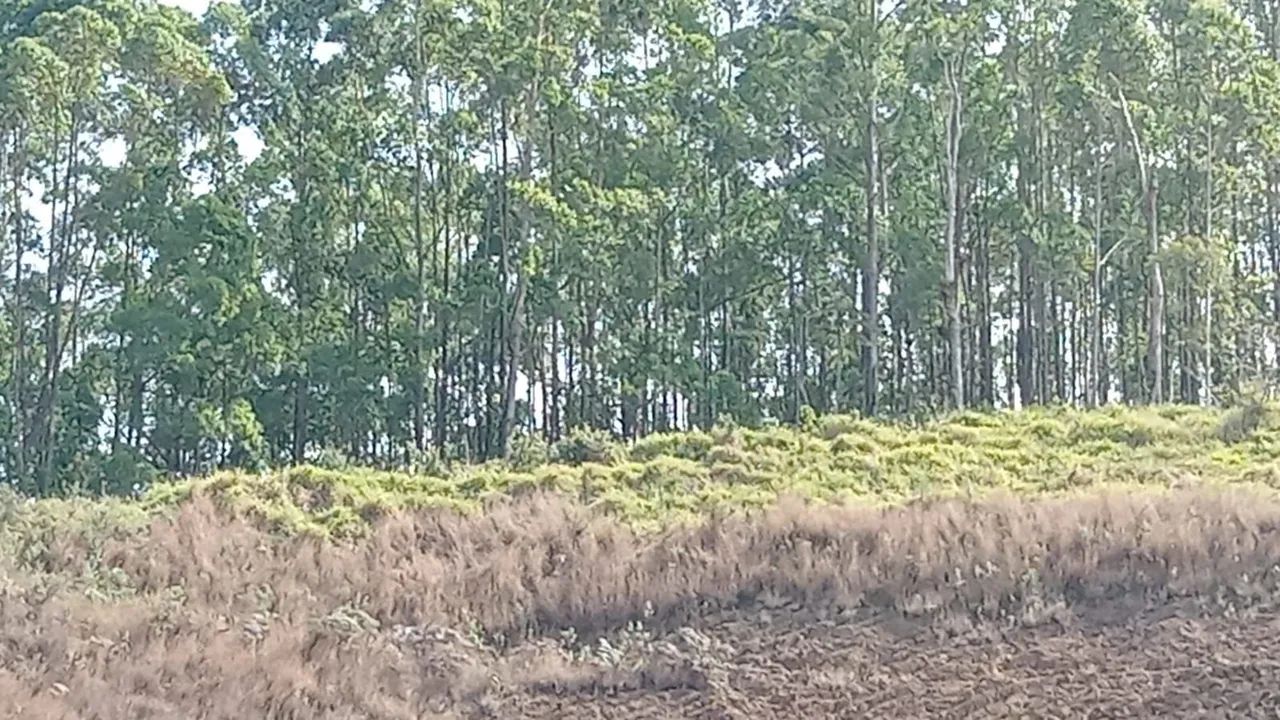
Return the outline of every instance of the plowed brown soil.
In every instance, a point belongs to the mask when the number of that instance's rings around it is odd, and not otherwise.
[[[1118,623],[1004,629],[976,628],[954,637],[925,628],[889,630],[878,624],[824,624],[780,618],[764,623],[752,618],[734,618],[707,628],[704,635],[720,647],[682,687],[589,687],[570,692],[530,690],[509,699],[499,714],[508,717],[591,718],[957,718],[1277,717],[1280,713],[1280,616],[1271,615],[1241,619],[1146,616]]]
[[[0,555],[0,718],[178,719],[661,718],[1280,717],[1280,500],[1272,493],[1187,489],[1156,493],[1104,493],[1070,499],[947,501],[883,510],[813,506],[793,501],[755,516],[718,518],[656,534],[635,533],[607,515],[549,495],[508,502],[470,519],[441,511],[386,518],[362,541],[340,544],[270,534],[200,498],[142,531],[118,532],[99,526],[10,529]]]

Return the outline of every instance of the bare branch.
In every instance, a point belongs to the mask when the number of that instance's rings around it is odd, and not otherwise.
[[[1118,80],[1116,80],[1116,90],[1122,112],[1133,149],[1137,158],[1141,183],[1144,193],[1149,191],[1149,170],[1146,156],[1129,108],[1129,103]]]
[[[1099,270],[1106,266],[1106,265],[1115,252],[1125,243],[1126,237],[1122,237],[1107,250],[1100,259],[1097,266]]]

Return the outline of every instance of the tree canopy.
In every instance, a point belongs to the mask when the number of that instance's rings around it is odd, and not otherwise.
[[[213,4],[201,18],[150,0],[0,0],[0,479],[31,493],[126,492],[156,475],[302,462],[335,450],[358,462],[386,466],[503,457],[527,437],[553,442],[579,426],[631,437],[716,423],[796,422],[810,410],[911,418],[957,407],[1221,401],[1280,371],[1280,10],[1260,0],[618,0],[254,0]]]

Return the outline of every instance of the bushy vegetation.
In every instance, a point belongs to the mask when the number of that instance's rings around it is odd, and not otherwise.
[[[800,629],[816,639],[844,635],[846,648],[866,641],[848,632],[885,618],[951,632],[985,625],[1016,633],[1029,626],[1086,624],[1093,611],[1193,608],[1218,618],[1237,617],[1280,600],[1280,499],[1273,493],[1198,488],[1156,493],[1102,492],[1067,498],[1025,500],[1011,497],[917,503],[880,510],[785,501],[760,514],[709,518],[695,526],[643,533],[559,495],[539,493],[471,517],[444,510],[397,514],[348,544],[270,533],[197,498],[140,531],[88,542],[88,525],[53,537],[34,571],[0,565],[0,715],[9,718],[344,718],[566,717],[562,710],[531,712],[538,701],[624,689],[634,701],[663,688],[703,693],[737,653],[707,640],[725,629],[738,628],[732,646],[758,656],[761,665],[780,667],[772,640]],[[1235,649],[1232,637],[1204,637],[1211,649],[1263,656],[1275,650],[1274,634],[1262,631]],[[841,697],[876,697],[850,672],[826,687]],[[792,689],[789,678],[752,683],[750,691],[773,687]],[[1271,677],[1242,661],[1233,663],[1264,683]],[[918,688],[918,674],[907,671],[891,680]],[[1221,677],[1204,673],[1189,682],[1222,684]],[[915,643],[900,651],[938,660]],[[633,710],[593,716],[649,717]]]
[[[665,672],[694,688],[703,681],[702,650],[632,657],[650,637],[674,638],[713,626],[724,613],[786,614],[838,624],[877,614],[927,623],[1065,624],[1094,608],[1180,603],[1214,613],[1235,613],[1280,598],[1275,559],[1280,543],[1280,427],[1264,406],[1226,410],[1169,407],[958,414],[917,426],[838,416],[808,418],[802,428],[725,426],[622,444],[598,433],[579,433],[551,447],[525,437],[511,462],[394,472],[361,468],[335,455],[327,464],[155,484],[137,499],[27,498],[0,490],[0,696],[18,698],[18,717],[139,717],[137,707],[161,708],[155,716],[234,717],[283,697],[278,717],[420,717],[444,707],[473,711],[530,700],[543,688],[648,683]],[[408,683],[388,694],[382,668]],[[386,706],[372,711],[362,704],[375,695]]]
[[[1280,157],[1280,42],[1274,0],[1048,0],[872,3],[839,0],[630,2],[515,0],[348,1],[0,0],[0,477],[35,495],[131,490],[154,474],[191,475],[316,461],[386,466],[427,451],[464,461],[517,457],[512,441],[526,427],[556,443],[576,427],[617,428],[629,437],[708,424],[723,413],[745,423],[803,420],[803,405],[896,418],[957,408],[1123,399],[1126,403],[1201,402],[1280,374],[1280,357],[1267,349],[1280,318],[1274,263],[1236,259],[1280,257],[1275,176]]]
[[[578,432],[548,448],[535,439],[522,439],[513,461],[405,472],[364,469],[347,465],[303,466],[262,473],[227,472],[200,479],[155,484],[137,502],[115,501],[99,506],[117,513],[141,514],[169,507],[197,492],[276,529],[336,538],[360,535],[373,519],[398,510],[442,506],[470,512],[497,498],[546,489],[603,510],[639,527],[656,528],[724,510],[765,507],[784,494],[831,502],[884,505],[935,495],[980,495],[996,489],[1018,493],[1061,493],[1098,485],[1131,484],[1162,487],[1190,483],[1244,482],[1280,486],[1280,425],[1264,406],[1254,404],[1226,410],[1174,406],[1109,408],[1093,411],[1059,408],[993,413],[965,412],[915,426],[838,415],[812,418],[801,428],[719,427],[706,431],[652,435],[632,444],[622,444],[597,431]],[[40,501],[18,514],[84,516],[85,501]]]

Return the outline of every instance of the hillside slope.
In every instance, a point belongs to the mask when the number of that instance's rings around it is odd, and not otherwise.
[[[448,507],[472,513],[491,500],[541,491],[556,492],[635,525],[652,529],[726,510],[767,507],[782,496],[795,495],[827,502],[880,505],[946,495],[972,497],[995,491],[1029,494],[1073,492],[1096,486],[1133,485],[1166,487],[1194,483],[1246,483],[1280,487],[1280,413],[1259,405],[1227,410],[1162,405],[1154,408],[1113,407],[1092,412],[1060,407],[997,413],[964,412],[918,426],[838,416],[816,418],[802,428],[716,428],[711,430],[653,435],[627,445],[595,433],[576,433],[549,448],[536,441],[523,441],[511,463],[464,465],[413,474],[341,466],[292,468],[260,474],[230,472],[203,479],[160,484],[125,512],[164,510],[195,493],[204,493],[275,528],[338,537],[360,534],[371,520],[398,509]]]
[[[143,501],[0,501],[0,713],[3,718],[795,717],[998,717],[1135,713],[1152,716],[1274,713],[1280,632],[1280,495],[1270,486],[1278,443],[1269,422],[1209,410],[1162,409],[960,416],[915,429],[833,417],[804,430],[730,430],[655,438],[627,448],[581,438],[551,450],[562,461],[519,469],[488,466],[433,477],[304,468],[258,476],[230,474],[154,489]]]

